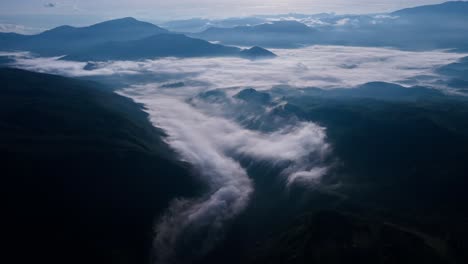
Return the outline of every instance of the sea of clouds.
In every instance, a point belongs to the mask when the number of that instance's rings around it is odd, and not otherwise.
[[[440,76],[434,72],[434,68],[453,62],[466,55],[439,50],[422,52],[404,51],[388,48],[358,47],[330,46],[312,46],[308,48],[272,50],[278,55],[277,59],[253,61],[237,58],[190,58],[184,59],[168,58],[140,61],[117,61],[96,63],[96,70],[84,70],[85,63],[60,60],[60,57],[46,58],[40,58],[25,56],[17,57],[16,65],[21,68],[42,72],[53,73],[76,77],[89,76],[135,74],[175,75],[180,81],[184,79],[202,84],[205,88],[252,87],[260,89],[268,89],[277,84],[285,84],[296,87],[319,87],[323,88],[344,87],[353,87],[367,82],[378,81],[391,82],[403,84],[409,80],[413,80],[422,85],[433,85]]]

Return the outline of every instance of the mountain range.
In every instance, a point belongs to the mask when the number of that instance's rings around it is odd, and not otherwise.
[[[190,33],[183,36],[149,23],[130,18],[125,18],[108,21],[85,27],[62,26],[34,35],[23,35],[12,33],[0,33],[0,46],[2,51],[28,51],[43,56],[63,56],[67,59],[90,60],[144,59],[169,56],[180,57],[232,56],[253,59],[258,58],[258,53],[251,57],[252,51],[241,53],[241,49],[224,45],[254,46],[278,48],[297,48],[313,44],[365,46],[387,46],[410,50],[443,49],[466,50],[468,45],[468,33],[465,25],[468,23],[468,1],[457,1],[405,9],[377,16],[369,15],[339,15],[321,14],[307,17],[306,15],[295,15],[293,20],[284,20],[280,17],[275,20],[269,21],[262,17],[255,18],[229,19],[218,21],[219,27],[212,27],[198,33]],[[192,23],[211,23],[207,21],[194,19],[166,24],[177,28]],[[306,25],[311,19],[316,25]],[[218,42],[222,44],[214,44],[209,42]],[[239,23],[243,26],[234,26]],[[273,57],[269,53],[267,57]]]
[[[0,33],[0,43],[3,51],[28,51],[43,56],[65,56],[63,59],[85,61],[140,59],[148,59],[158,57],[201,57],[228,56],[257,59],[261,57],[272,57],[270,52],[257,47],[252,51],[244,50],[239,48],[213,44],[204,40],[191,38],[181,34],[175,34],[150,23],[139,21],[133,18],[123,18],[104,22],[87,27],[78,28],[69,26],[61,26],[36,35],[29,36],[9,33]]]
[[[240,26],[232,28],[210,28],[198,34],[192,34],[192,36],[210,40],[216,40],[235,45],[243,45],[249,43],[255,43],[255,45],[273,47],[286,47],[291,48],[298,47],[301,45],[312,43],[312,35],[315,30],[297,21],[273,21],[273,22],[252,26]]]
[[[246,25],[235,27],[212,27],[198,33],[192,33],[191,36],[213,41],[219,41],[224,44],[245,45],[259,45],[264,47],[285,48],[294,48],[312,44],[331,45],[374,46],[388,46],[403,49],[419,50],[436,49],[447,49],[464,50],[468,45],[468,34],[466,26],[468,22],[468,1],[455,1],[435,5],[423,6],[396,11],[392,13],[375,15],[336,15],[330,14],[311,16],[293,14],[275,18],[280,21],[270,21],[264,20],[263,24]]]

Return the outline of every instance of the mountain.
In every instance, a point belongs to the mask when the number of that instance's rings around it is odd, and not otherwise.
[[[259,105],[263,105],[271,102],[271,98],[270,94],[262,92],[260,92],[252,88],[248,88],[241,91],[234,96],[234,98],[240,99],[249,103],[257,104]]]
[[[468,92],[468,57],[465,57],[454,63],[450,63],[450,64],[439,67],[436,71],[441,74],[448,78],[447,86],[458,89],[461,92]]]
[[[266,22],[266,19],[258,17],[243,17],[241,18],[236,18],[218,19],[220,20],[212,19],[195,18],[184,20],[176,20],[167,22],[162,25],[163,27],[175,32],[186,32],[195,33],[200,32],[212,27],[221,28],[230,28],[238,26],[258,25]]]
[[[353,88],[347,88],[327,89],[327,90],[316,88],[308,88],[301,90],[304,95],[328,98],[340,98],[345,100],[349,99],[364,98],[377,100],[392,101],[408,101],[427,100],[433,98],[442,98],[447,96],[439,90],[425,87],[418,87],[418,86],[407,88],[397,84],[382,82],[370,82]]]
[[[255,184],[255,194],[243,214],[239,216],[219,247],[200,263],[430,263],[466,263],[468,244],[463,242],[468,234],[468,227],[465,220],[468,214],[468,205],[458,202],[468,197],[464,187],[467,183],[466,171],[468,167],[468,100],[464,97],[449,95],[424,87],[406,88],[394,84],[374,82],[354,88],[317,91],[287,88],[280,95],[275,91],[260,91],[245,89],[234,95],[220,89],[201,93],[204,100],[217,105],[217,114],[224,113],[223,106],[231,112],[230,118],[251,129],[264,131],[273,123],[277,131],[284,122],[274,123],[282,119],[316,123],[327,129],[327,141],[333,149],[329,172],[314,188],[295,186],[285,193],[279,165],[246,159],[241,161]]]
[[[220,41],[225,44],[246,45],[255,45],[267,47],[296,47],[312,42],[310,36],[315,30],[299,22],[293,21],[276,21],[253,26],[240,26],[232,28],[210,28],[198,34],[192,34],[192,36],[214,41]]]
[[[450,1],[441,4],[429,5],[421,6],[399,10],[392,13],[392,15],[403,16],[455,16],[466,17],[468,13],[468,1]]]
[[[329,15],[325,17],[315,16],[309,16],[309,20],[298,16],[293,17],[311,25],[309,26],[296,21],[276,21],[255,25],[248,25],[229,28],[219,27],[210,28],[200,33],[194,33],[192,36],[212,41],[219,41],[224,44],[251,46],[257,45],[268,48],[296,48],[314,44],[329,45],[395,47],[401,49],[416,50],[453,49],[457,51],[464,51],[468,45],[468,2],[463,1],[416,7],[381,15]]]
[[[29,36],[6,34],[0,34],[0,43],[4,43],[3,50],[24,50],[33,52],[48,56],[55,56],[64,55],[91,47],[100,44],[112,41],[127,41],[140,39],[158,34],[168,33],[168,31],[150,23],[139,21],[133,18],[123,18],[100,23],[86,27],[81,27],[61,26],[41,33],[36,35]]]
[[[256,34],[271,33],[287,33],[285,34],[294,33],[309,33],[314,31],[304,24],[296,21],[274,21],[269,23],[265,23],[253,26],[239,26],[227,30],[232,32],[239,32]],[[225,28],[216,28],[212,27],[201,33],[209,34],[226,31],[227,29]]]
[[[438,249],[426,242],[427,238],[413,231],[388,223],[380,223],[374,220],[334,211],[325,210],[303,216],[279,235],[257,247],[257,251],[253,254],[251,263],[258,264],[263,263],[289,263],[293,264],[306,263],[327,263],[331,264],[352,263],[372,264],[377,263],[401,263],[407,264],[424,262],[425,263],[439,264],[446,263],[439,254]]]
[[[98,45],[80,52],[76,52],[64,57],[65,60],[86,61],[126,60],[134,60],[155,58],[162,57],[206,57],[229,56],[241,57],[254,59],[262,57],[271,57],[275,55],[268,51],[258,47],[248,50],[242,50],[236,47],[232,47],[214,44],[204,40],[192,38],[181,34],[159,34],[144,39],[124,42],[109,42],[104,44]]]
[[[272,52],[260,47],[256,46],[249,49],[242,50],[240,54],[241,57],[248,58],[253,60],[260,59],[265,59],[277,57],[277,55]]]
[[[16,263],[25,263],[40,259],[52,263],[147,263],[151,256],[154,219],[159,216],[173,198],[198,194],[202,187],[193,176],[193,171],[189,165],[176,159],[176,154],[163,142],[164,133],[153,127],[141,106],[126,98],[118,95],[107,87],[96,83],[14,69],[4,68],[0,70],[0,154],[2,162],[2,197],[6,203],[3,212],[2,223],[9,227],[3,234],[3,238],[9,243],[9,253]]]
[[[437,69],[437,72],[444,75],[463,79],[468,80],[468,57],[464,57],[459,60],[459,61],[442,66],[441,67]]]
[[[24,41],[28,38],[28,36],[15,33],[1,33],[0,31],[0,47],[2,47],[1,50],[4,51],[9,49],[13,47]]]
[[[181,34],[173,34],[166,30],[152,24],[131,18],[124,18],[104,22],[87,27],[77,28],[69,26],[62,26],[49,30],[37,35],[28,36],[11,33],[0,33],[0,42],[3,51],[22,50],[32,52],[44,56],[56,56],[65,55],[64,59],[82,61],[123,60],[133,60],[163,57],[198,57],[233,56],[254,59],[274,57],[274,54],[264,49],[257,47],[247,50],[215,44],[199,39],[191,38]],[[91,65],[85,69],[92,70]]]

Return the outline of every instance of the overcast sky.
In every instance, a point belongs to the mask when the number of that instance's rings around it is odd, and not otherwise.
[[[34,34],[61,25],[85,26],[112,19],[130,16],[142,20],[158,24],[169,20],[184,19],[197,17],[210,18],[242,17],[243,16],[293,13],[312,14],[326,12],[356,14],[389,12],[403,8],[429,4],[434,4],[446,2],[442,0],[270,0],[266,1],[254,0],[43,0],[0,0],[0,32],[15,32],[25,34]]]
[[[348,13],[362,13],[385,12],[411,6],[445,2],[438,0],[324,0],[270,0],[266,1],[254,0],[59,0],[55,1],[27,0],[0,0],[0,15],[36,14],[58,14],[89,15],[106,17],[113,16],[138,16],[142,17],[149,16],[164,19],[195,17],[211,17],[242,16],[256,14],[293,13],[312,13],[325,12]]]

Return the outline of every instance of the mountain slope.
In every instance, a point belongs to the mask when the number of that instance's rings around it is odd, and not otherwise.
[[[262,130],[279,119],[307,121],[314,122],[326,128],[328,141],[333,149],[330,169],[319,185],[312,187],[294,186],[285,193],[281,174],[270,164],[246,160],[242,163],[255,183],[255,193],[248,207],[226,237],[225,242],[205,260],[198,263],[250,263],[300,263],[467,263],[467,244],[462,242],[468,233],[467,225],[468,205],[458,202],[467,199],[466,191],[468,163],[468,101],[463,97],[444,94],[432,89],[423,87],[405,88],[394,84],[374,82],[351,89],[321,90],[299,90],[291,87],[288,92],[244,90],[231,97],[242,100],[242,107],[236,108],[226,105],[233,113],[230,117],[251,128]],[[230,104],[229,95],[218,90],[203,92],[201,99],[221,105]],[[304,221],[295,222],[291,220],[309,213],[313,214]],[[330,215],[319,212],[323,210],[334,212]],[[254,120],[249,123],[243,122],[238,116],[247,121]]]
[[[256,46],[253,47],[249,49],[242,50],[240,54],[241,57],[247,58],[255,60],[256,59],[264,59],[273,58],[277,56],[277,55],[263,48]]]
[[[202,187],[192,178],[190,166],[175,160],[175,155],[162,140],[163,133],[152,126],[139,105],[97,84],[49,75],[5,68],[0,70],[0,156],[2,163],[2,194],[7,202],[2,219],[9,228],[4,235],[15,261],[19,263],[44,260],[50,263],[139,263],[148,262],[151,256],[152,230],[155,218],[162,212],[172,198],[194,194]]]
[[[454,16],[466,16],[468,13],[468,1],[450,1],[440,4],[420,6],[411,8],[402,9],[394,12],[393,11],[392,15],[405,16],[433,16],[431,15],[440,16],[445,16],[449,15]]]
[[[315,30],[299,22],[293,21],[274,21],[274,22],[262,24],[254,26],[240,26],[232,28],[210,28],[198,34],[191,34],[195,37],[215,41],[221,41],[222,43],[238,45],[254,45],[268,47],[297,47],[304,44],[309,44],[312,40],[311,35]]]
[[[204,40],[192,38],[179,34],[160,34],[136,41],[120,42],[111,42],[96,46],[64,57],[65,60],[86,61],[124,60],[129,60],[148,59],[160,57],[206,57],[229,56],[243,57],[250,58],[254,58],[268,54],[271,58],[270,52],[259,48],[255,49],[258,52],[243,52],[240,48],[225,46],[217,44],[213,44]]]

